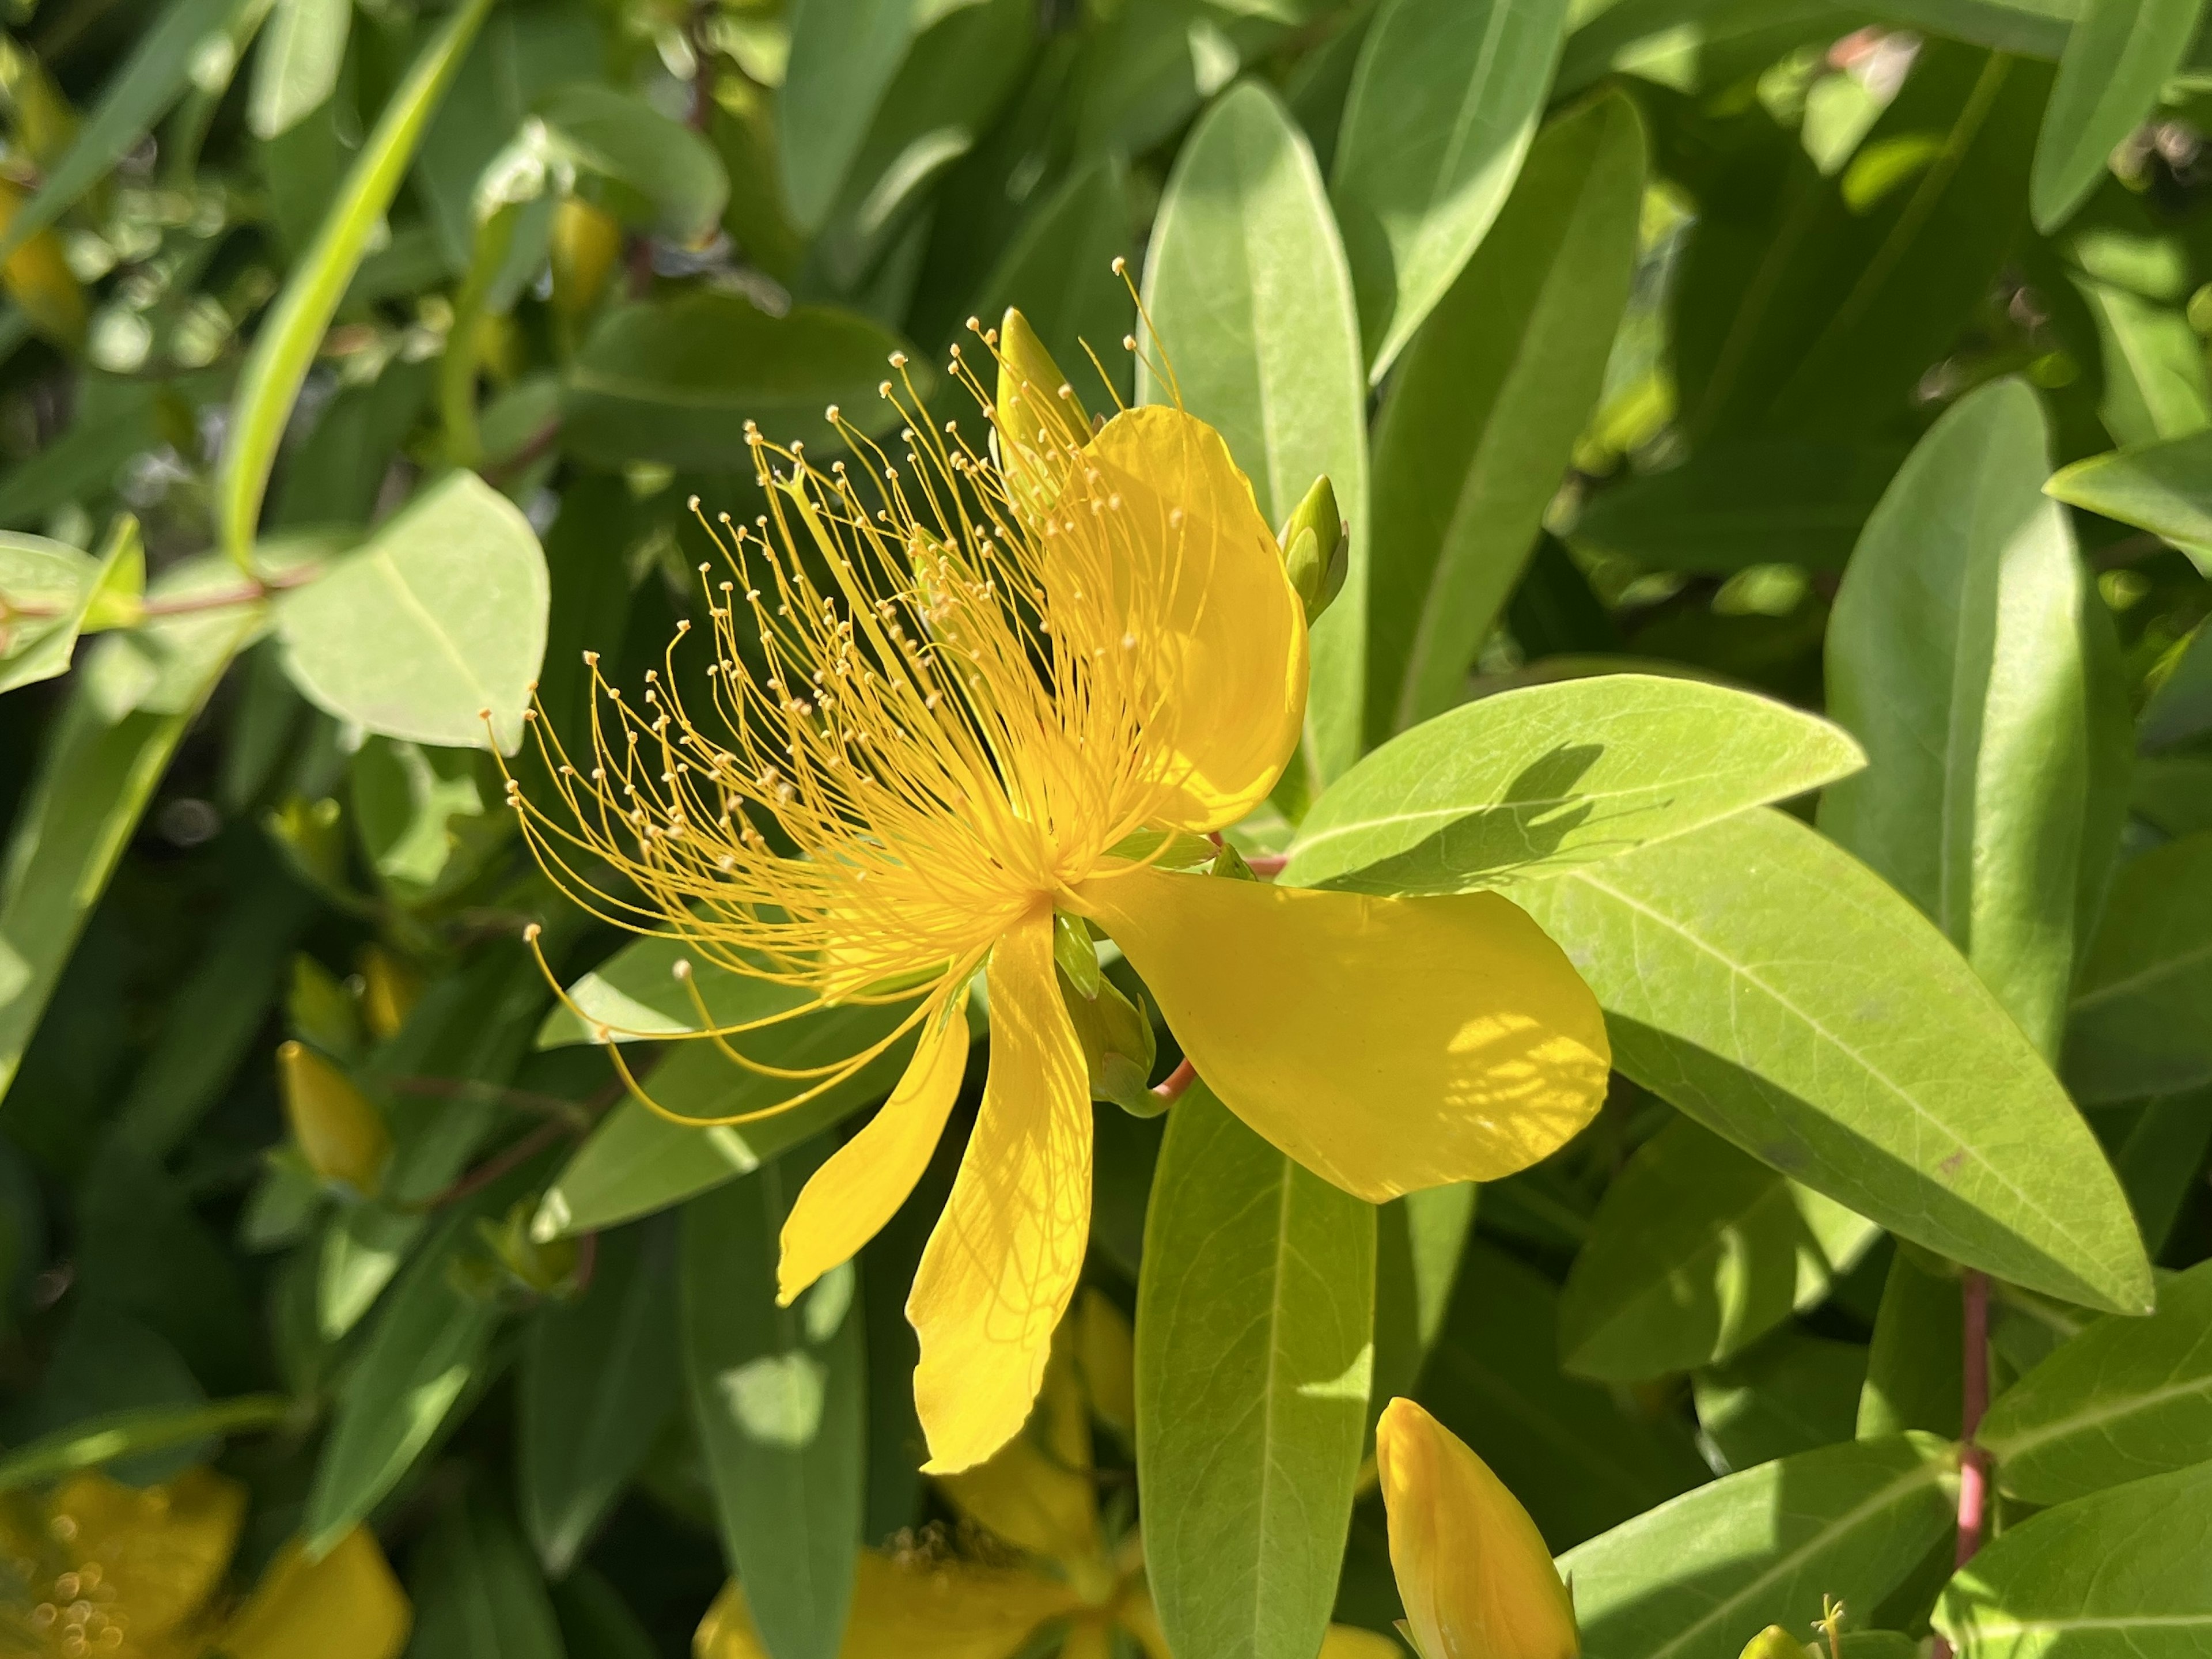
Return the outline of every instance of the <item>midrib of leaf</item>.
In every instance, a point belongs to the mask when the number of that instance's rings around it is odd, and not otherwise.
[[[2056,1419],[2011,1438],[1990,1441],[1990,1450],[2002,1460],[2014,1457],[2057,1439],[2088,1431],[2189,1396],[2212,1395],[2212,1375],[2201,1374],[2192,1378],[2170,1383]]]
[[[1261,1652],[1261,1613],[1273,1601],[1264,1583],[1269,1557],[1267,1541],[1273,1534],[1272,1516],[1275,1469],[1275,1423],[1283,1356],[1283,1293],[1295,1174],[1287,1158],[1276,1153],[1279,1161],[1277,1221],[1268,1317],[1268,1358],[1264,1387],[1261,1425],[1262,1466],[1260,1474],[1257,1536],[1260,1542],[1249,1623],[1254,1653]]]
[[[2077,1011],[2151,985],[2212,958],[2212,940],[2204,944],[2161,959],[2124,978],[2105,983],[2075,997],[2072,1006]]]
[[[387,550],[380,549],[369,556],[402,605],[434,640],[439,650],[470,688],[489,705],[493,701],[491,690],[483,684],[465,656],[460,653],[438,617],[415,591]]]

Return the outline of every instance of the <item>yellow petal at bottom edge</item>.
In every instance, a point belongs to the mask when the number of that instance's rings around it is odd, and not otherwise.
[[[906,1071],[889,1099],[865,1127],[820,1166],[801,1191],[781,1229],[778,1300],[786,1306],[823,1273],[853,1257],[887,1223],[918,1183],[938,1143],[960,1088],[970,1042],[964,1012],[957,1000],[941,1021],[929,1021]]]
[[[283,1548],[218,1645],[228,1659],[394,1659],[404,1648],[411,1624],[411,1607],[372,1533],[357,1527],[319,1560],[308,1559],[295,1540]]]
[[[1087,914],[1107,929],[1152,991],[1199,1075],[1250,1127],[1314,1172],[1370,1202],[1450,1182],[1497,1179],[1545,1158],[1589,1121],[1605,1096],[1610,1054],[1601,1010],[1563,952],[1523,911],[1494,893],[1398,898],[1306,890],[1129,867],[1093,878],[1076,892]]]
[[[1430,1659],[1477,1654],[1486,1659],[1574,1659],[1580,1645],[1571,1601],[1539,1530],[1515,1497],[1474,1453],[1418,1404],[1402,1398],[1391,1401],[1376,1425],[1376,1461],[1388,1517],[1391,1561],[1414,1641]]]
[[[915,1400],[931,1454],[927,1472],[945,1474],[981,1463],[1021,1429],[1042,1383],[1054,1330],[1072,1298],[1086,1248],[1091,1202],[1092,1127],[1087,1066],[1054,978],[1052,912],[1042,905],[1010,928],[994,949],[987,975],[992,1018],[990,1068],[979,1116],[947,1204],[924,1250],[906,1310],[921,1340]]]
[[[859,1559],[853,1606],[837,1659],[1006,1659],[1021,1650],[1041,1625],[1074,1608],[1074,1598],[1066,1588],[1018,1569],[988,1568],[958,1560],[928,1563],[866,1551]],[[741,1587],[732,1580],[719,1595],[694,1638],[694,1659],[769,1659],[753,1625]]]
[[[81,1576],[97,1567],[100,1593],[90,1597],[96,1613],[121,1625],[133,1644],[159,1652],[162,1638],[193,1626],[223,1577],[237,1541],[246,1504],[246,1488],[210,1469],[195,1467],[159,1487],[133,1489],[96,1470],[76,1474],[63,1485],[49,1502],[49,1537],[67,1540],[63,1547]]]

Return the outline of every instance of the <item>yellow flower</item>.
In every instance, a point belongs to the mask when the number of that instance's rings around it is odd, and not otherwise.
[[[1405,1626],[1423,1659],[1575,1659],[1580,1646],[1571,1600],[1540,1533],[1524,1509],[1476,1455],[1414,1401],[1398,1397],[1386,1407],[1376,1429],[1376,1461],[1389,1522],[1390,1556],[1407,1618]]]
[[[938,1478],[938,1489],[962,1518],[961,1550],[937,1536],[862,1554],[839,1659],[1012,1659],[1056,1628],[1062,1659],[1111,1659],[1116,1630],[1133,1638],[1148,1659],[1171,1659],[1145,1582],[1140,1537],[1133,1532],[1110,1545],[1099,1522],[1090,1419],[1106,1415],[1133,1384],[1114,1356],[1129,1353],[1127,1320],[1093,1290],[1061,1328],[1035,1413],[1024,1431],[979,1468]],[[695,1635],[694,1659],[769,1659],[735,1580],[719,1596]],[[1385,1636],[1344,1626],[1330,1627],[1317,1659],[1390,1659],[1400,1651]]]
[[[372,1534],[356,1528],[317,1563],[286,1545],[236,1617],[221,1617],[221,1582],[236,1545],[246,1500],[243,1487],[206,1468],[194,1468],[164,1486],[137,1490],[95,1471],[75,1474],[42,1501],[18,1492],[0,1498],[0,1647],[58,1659],[194,1659],[217,1652],[226,1659],[290,1659],[312,1651],[319,1659],[393,1659],[405,1644],[410,1610]]]
[[[781,1290],[787,1301],[865,1243],[911,1192],[953,1107],[968,1042],[962,1007],[979,967],[988,979],[992,1063],[975,1131],[907,1306],[922,1348],[915,1388],[934,1473],[973,1467],[1002,1446],[1026,1419],[1085,1255],[1091,1196],[1091,1103],[1083,1049],[1054,980],[1055,913],[1110,935],[1144,980],[1201,1078],[1252,1127],[1316,1172],[1370,1201],[1443,1182],[1499,1177],[1546,1155],[1585,1123],[1603,1094],[1609,1055],[1600,1012],[1564,956],[1517,908],[1494,894],[1393,899],[1211,878],[1162,868],[1170,848],[1236,823],[1267,799],[1299,741],[1307,689],[1307,624],[1276,542],[1219,434],[1176,406],[1124,409],[1093,434],[1071,398],[1014,377],[981,447],[884,381],[904,417],[905,470],[842,422],[856,461],[823,467],[750,434],[769,509],[749,527],[720,520],[726,569],[703,566],[714,659],[702,668],[711,733],[677,693],[686,624],[635,702],[597,678],[591,752],[575,766],[536,721],[559,804],[549,812],[508,789],[548,872],[603,917],[680,939],[706,963],[780,987],[787,1005],[762,1018],[708,1028],[739,1065],[746,1033],[835,1001],[912,1005],[891,1037],[793,1079],[796,1105],[918,1031],[912,1062],[885,1108],[814,1176],[784,1229]],[[635,884],[635,897],[597,892],[585,876],[603,860]],[[991,409],[956,352],[952,370]]]

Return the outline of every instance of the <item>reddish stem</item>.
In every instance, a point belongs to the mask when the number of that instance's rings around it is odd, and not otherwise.
[[[1196,1079],[1196,1073],[1191,1061],[1187,1057],[1181,1060],[1166,1079],[1150,1091],[1157,1097],[1170,1103],[1180,1097]]]
[[[1963,1274],[1962,1453],[1955,1565],[1962,1567],[1976,1554],[1983,1541],[1985,1529],[1988,1484],[1988,1454],[1972,1443],[1989,1401],[1988,1338],[1990,1283],[1986,1274],[1970,1269]]]
[[[489,1186],[527,1161],[546,1147],[573,1132],[571,1125],[558,1120],[550,1120],[453,1182],[421,1207],[433,1211],[451,1205]]]
[[[1247,866],[1255,876],[1272,877],[1279,873],[1288,862],[1288,855],[1284,854],[1255,854],[1245,859]]]

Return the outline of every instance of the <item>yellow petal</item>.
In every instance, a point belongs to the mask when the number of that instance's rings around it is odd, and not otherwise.
[[[1069,1630],[1060,1649],[1059,1659],[1113,1659],[1114,1649],[1111,1626],[1102,1623],[1085,1621],[1075,1625]]]
[[[1395,1399],[1386,1407],[1376,1429],[1377,1466],[1388,1516],[1391,1559],[1415,1644],[1426,1659],[1575,1659],[1579,1644],[1571,1603],[1542,1538],[1524,1509],[1474,1452],[1411,1400]]]
[[[1753,1638],[1741,1650],[1740,1659],[1805,1659],[1808,1650],[1807,1645],[1796,1640],[1786,1629],[1771,1624]]]
[[[1332,1624],[1327,1630],[1317,1659],[1405,1659],[1404,1650],[1396,1641],[1382,1633],[1356,1626]]]
[[[346,1185],[363,1196],[378,1194],[393,1143],[382,1114],[347,1075],[301,1043],[293,1040],[282,1044],[277,1052],[279,1078],[287,1119],[301,1157],[318,1178]]]
[[[1091,1202],[1091,1115],[1085,1060],[1054,975],[1052,913],[1041,906],[1011,927],[994,948],[987,975],[992,1018],[990,1069],[978,1119],[946,1206],[925,1249],[906,1309],[921,1344],[915,1380],[916,1407],[932,1453],[927,1472],[945,1474],[981,1463],[1020,1430],[1042,1384],[1053,1334],[1072,1297],[1085,1255]]]
[[[1023,1431],[981,1466],[938,1478],[941,1492],[962,1515],[1005,1542],[1061,1565],[1071,1579],[1104,1593],[1114,1582],[1098,1528],[1088,1413],[1070,1348],[1073,1316],[1061,1328],[1035,1409]]]
[[[1166,683],[1155,688],[1162,715],[1146,729],[1141,764],[1149,778],[1172,785],[1168,802],[1148,820],[1155,827],[1208,831],[1236,823],[1266,798],[1297,747],[1304,715],[1309,647],[1302,605],[1285,574],[1276,541],[1220,435],[1194,416],[1156,404],[1125,411],[1108,422],[1084,453],[1097,477],[1077,480],[1086,498],[1120,499],[1119,515],[1129,526],[1132,632],[1142,632]]]
[[[204,1468],[189,1470],[167,1485],[143,1490],[128,1487],[95,1471],[72,1476],[50,1503],[49,1533],[63,1544],[82,1577],[97,1567],[96,1584],[104,1593],[94,1604],[116,1617],[137,1642],[150,1648],[161,1638],[182,1630],[201,1613],[223,1575],[236,1544],[246,1501],[244,1487]]]
[[[1275,887],[1255,883],[1130,868],[1094,878],[1077,890],[1081,905],[1112,934],[1155,996],[1200,1078],[1253,1128],[1310,1170],[1370,1202],[1449,1182],[1493,1180],[1539,1161],[1569,1139],[1595,1115],[1606,1089],[1610,1053],[1600,1009],[1564,954],[1520,908],[1494,894],[1395,898]]]
[[[312,1653],[318,1659],[394,1659],[404,1647],[411,1624],[411,1608],[371,1531],[356,1527],[318,1562],[306,1558],[296,1540],[284,1546],[265,1572],[247,1603],[225,1632],[219,1644],[227,1659],[292,1659]]]
[[[1020,1650],[1041,1625],[1074,1608],[1076,1601],[1067,1588],[1019,1570],[988,1568],[958,1560],[933,1563],[866,1552],[859,1559],[853,1605],[838,1659],[1002,1659]],[[720,1595],[694,1636],[694,1659],[770,1659],[755,1629],[740,1586],[732,1579]]]
[[[941,1022],[929,1023],[901,1080],[873,1119],[818,1168],[802,1189],[781,1230],[778,1302],[789,1304],[824,1273],[850,1259],[885,1224],[910,1194],[927,1166],[959,1091],[970,1042],[965,1013],[957,998]]]
[[[1147,1589],[1139,1583],[1127,1591],[1115,1613],[1116,1623],[1134,1638],[1147,1659],[1173,1659]]]
[[[1127,1316],[1096,1288],[1086,1290],[1077,1304],[1072,1351],[1093,1413],[1130,1444],[1134,1445],[1134,1387],[1133,1333]]]

